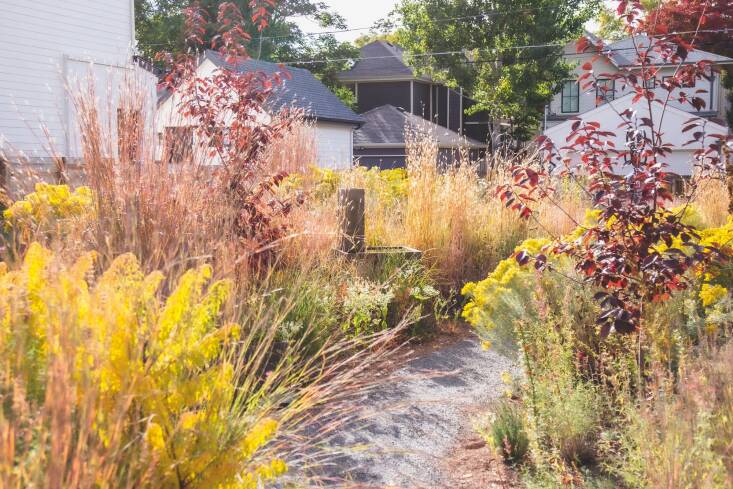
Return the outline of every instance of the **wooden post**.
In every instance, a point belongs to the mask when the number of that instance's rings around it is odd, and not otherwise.
[[[365,189],[349,188],[349,189],[339,189],[338,200],[341,235],[340,244],[340,251],[347,253],[362,253],[366,251],[365,230]]]

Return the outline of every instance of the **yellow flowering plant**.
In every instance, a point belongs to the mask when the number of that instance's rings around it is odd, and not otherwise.
[[[520,264],[516,258],[519,253],[530,256],[546,253],[548,262],[556,268],[568,262],[562,256],[552,253],[553,243],[546,239],[529,239],[517,247],[514,254],[500,263],[486,279],[477,283],[467,283],[462,292],[469,300],[463,311],[463,317],[486,337],[505,337],[510,334],[514,319],[531,317],[533,292],[539,283],[532,268],[526,264]],[[707,332],[717,332],[721,324],[729,322],[728,304],[729,295],[728,284],[733,283],[733,271],[723,262],[717,261],[706,266],[701,265],[693,269],[692,280],[699,279],[699,291],[698,296],[707,320]],[[721,227],[698,230],[695,242],[697,247],[717,249],[722,255],[733,256],[733,217],[729,217],[727,223]],[[600,210],[587,210],[584,223],[573,231],[560,239],[559,243],[573,243],[582,239],[586,228],[597,224]],[[678,250],[686,254],[695,252],[689,240],[685,242],[678,236],[673,236],[669,243],[661,242],[654,244],[656,251]],[[660,218],[670,214],[680,215],[684,223],[693,224],[700,221],[699,213],[693,204],[664,211]],[[612,217],[605,223],[606,227],[614,225]],[[487,339],[484,345],[492,345]]]
[[[353,186],[365,188],[368,195],[376,197],[379,202],[385,204],[392,204],[406,197],[408,193],[410,183],[408,179],[408,175],[406,170],[401,168],[381,170],[375,167],[370,168],[360,167],[355,167],[348,175],[348,179],[342,179],[343,183]]]
[[[709,320],[707,328],[708,332],[715,332],[718,328],[714,324],[716,317],[728,317],[721,309],[729,295],[728,287],[733,281],[733,271],[725,261],[717,261],[706,267],[698,267],[695,271],[700,284],[698,296],[704,311]],[[726,223],[719,227],[702,229],[698,231],[699,236],[697,242],[698,246],[714,248],[723,256],[733,257],[733,217],[729,216]],[[674,237],[670,244],[659,243],[656,247],[660,249],[676,249],[688,255],[695,251],[678,237]],[[684,220],[692,222],[696,222],[700,220],[698,212],[693,204],[683,208],[673,209],[671,213],[684,213]]]
[[[25,225],[36,226],[50,225],[58,221],[75,218],[79,218],[89,215],[93,208],[92,191],[87,187],[80,187],[72,191],[69,186],[38,183],[35,187],[35,192],[28,194],[21,200],[14,203],[4,211],[3,216],[8,227],[13,227]]]
[[[92,191],[87,187],[80,187],[72,191],[69,186],[38,183],[35,187],[35,191],[27,195],[21,200],[14,202],[3,212],[4,230],[14,236],[18,244],[28,244],[34,239],[49,235],[63,236],[69,234],[94,216],[94,207]]]
[[[470,299],[464,308],[462,316],[486,338],[497,338],[506,343],[513,334],[512,329],[514,319],[533,315],[532,300],[536,284],[536,272],[530,267],[520,263],[512,256],[500,262],[494,271],[485,280],[475,283],[467,283],[461,293]],[[528,239],[518,246],[514,252],[538,253],[552,242],[547,239]],[[488,339],[484,343],[484,348],[490,348],[491,344]]]
[[[712,337],[717,335],[724,326],[730,326],[732,310],[731,298],[729,288],[733,281],[733,269],[728,262],[722,262],[706,268],[698,270],[697,274],[701,284],[698,296],[704,312],[705,320],[705,332]],[[722,226],[715,228],[709,228],[700,231],[700,245],[714,247],[727,257],[733,257],[733,216],[729,216],[726,223]]]
[[[288,471],[284,461],[267,448],[279,430],[279,423],[263,405],[265,398],[262,385],[245,377],[248,367],[237,352],[240,348],[240,327],[222,320],[232,289],[231,281],[212,281],[212,268],[204,265],[186,272],[162,301],[160,288],[165,276],[158,272],[144,274],[134,255],[120,255],[99,278],[94,275],[95,254],[89,252],[67,267],[48,250],[35,242],[29,247],[21,266],[15,271],[0,265],[0,392],[8,396],[0,409],[0,437],[11,442],[0,450],[0,487],[42,487],[44,478],[57,481],[59,487],[187,487],[256,489],[264,482],[275,480]]]

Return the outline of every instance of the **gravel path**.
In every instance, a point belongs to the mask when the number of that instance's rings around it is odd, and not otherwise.
[[[344,431],[337,443],[344,446],[364,446],[364,452],[353,451],[337,465],[347,473],[341,475],[369,487],[430,488],[451,487],[445,463],[457,445],[460,432],[469,432],[471,423],[469,412],[477,406],[485,406],[505,390],[500,375],[506,371],[514,371],[514,365],[509,359],[493,351],[483,351],[475,338],[467,338],[437,349],[409,362],[365,398],[363,408],[366,418]]]

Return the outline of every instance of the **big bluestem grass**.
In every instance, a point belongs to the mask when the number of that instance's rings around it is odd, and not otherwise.
[[[697,184],[698,188],[692,204],[700,214],[702,219],[701,227],[708,228],[722,226],[729,217],[730,195],[726,184],[721,178],[706,178]]]
[[[132,252],[140,259],[146,270],[160,270],[172,267],[187,268],[198,258],[206,258],[211,262],[221,246],[224,230],[220,225],[230,211],[214,189],[211,167],[207,165],[203,148],[192,146],[191,157],[171,162],[165,161],[165,149],[188,144],[185,134],[173,132],[164,133],[165,140],[158,141],[152,119],[141,107],[139,100],[145,100],[145,94],[133,80],[125,84],[117,110],[119,114],[131,114],[119,118],[115,131],[102,120],[109,110],[98,106],[93,84],[89,83],[87,88],[71,91],[79,123],[85,180],[94,193],[96,215],[91,246],[109,260],[121,252]]]

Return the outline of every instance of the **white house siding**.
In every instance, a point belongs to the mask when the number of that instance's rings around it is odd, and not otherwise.
[[[317,121],[315,125],[315,137],[317,158],[316,162],[319,167],[334,169],[348,169],[353,163],[353,134],[354,126],[347,123],[338,123],[322,121]],[[193,121],[189,118],[181,115],[179,111],[179,106],[181,102],[181,96],[174,94],[162,102],[158,108],[156,124],[157,130],[161,137],[166,127],[179,127],[191,125]],[[216,72],[217,68],[208,58],[200,64],[197,70],[197,76],[204,78],[211,77]],[[218,158],[213,158],[207,164],[217,165]],[[263,123],[269,123],[269,118],[263,119]],[[159,149],[159,158],[162,154],[162,148]]]
[[[688,98],[695,96],[705,99],[706,105],[701,111],[708,113],[713,112],[719,115],[724,114],[726,109],[725,103],[720,100],[725,100],[719,75],[715,74],[712,80],[698,79],[694,88],[690,87],[674,90],[669,98],[669,105],[691,113],[698,112],[689,102],[682,103],[678,101],[680,92],[685,92]],[[574,42],[565,48],[566,61],[574,67],[569,79],[576,80],[587,71],[581,68],[587,62],[591,62],[594,75],[599,78],[604,78],[604,74],[618,73],[619,69],[604,56],[599,56],[590,53],[576,54]],[[562,99],[561,92],[555,95],[549,106],[549,119],[546,127],[550,128],[562,122],[559,118],[575,117],[594,109],[605,102],[598,102],[595,89],[583,90],[579,89],[579,111],[570,113],[562,111]],[[664,67],[657,66],[656,82],[658,87],[664,77],[673,76],[677,68],[676,66]],[[614,85],[614,98],[618,99],[633,91],[632,87],[623,85],[622,80],[617,80]],[[654,91],[659,99],[666,99],[669,92],[659,87]],[[583,84],[589,83],[587,78]],[[704,92],[696,93],[699,89]],[[633,57],[630,53],[626,57]]]
[[[671,145],[671,154],[664,158],[670,172],[685,176],[693,174],[695,161],[693,155],[694,151],[707,146],[714,141],[712,134],[723,134],[727,133],[727,128],[710,121],[699,120],[705,123],[705,136],[704,141],[689,145],[685,143],[691,139],[692,131],[683,134],[683,130],[690,118],[690,114],[682,110],[672,107],[665,108],[659,103],[653,103],[651,113],[647,104],[643,101],[632,103],[633,95],[628,94],[624,97],[611,102],[582,115],[582,119],[588,122],[593,121],[599,123],[601,131],[609,131],[615,134],[609,138],[617,149],[625,148],[626,143],[624,130],[618,127],[622,120],[617,113],[629,108],[635,111],[637,119],[644,117],[650,117],[657,123],[663,120],[660,130],[663,135],[664,142]],[[561,155],[570,159],[572,166],[580,163],[579,155],[573,151],[562,149],[567,143],[568,138],[572,132],[573,121],[565,121],[543,132],[560,148]],[[617,173],[622,173],[627,170],[621,168],[616,168]]]
[[[594,54],[581,54],[577,55],[570,53],[567,62],[576,66],[571,74],[570,79],[577,80],[584,72],[581,67],[587,62],[592,62],[593,68],[593,72],[600,76],[601,73],[614,73],[618,71],[617,68],[604,57],[598,57],[594,60]],[[561,93],[556,94],[550,104],[549,110],[551,114],[559,116],[567,116],[571,117],[592,110],[597,106],[596,101],[595,90],[584,91],[580,87],[579,92],[579,108],[578,112],[568,113],[563,113],[561,103]]]
[[[96,93],[101,111],[115,104],[107,95],[117,93],[119,83],[125,76],[141,72],[131,65],[131,55],[134,42],[134,17],[133,0],[22,0],[0,0],[0,115],[0,139],[6,159],[12,161],[16,158],[46,165],[52,156],[78,157],[73,104],[67,94],[65,83],[68,79],[74,87],[91,73],[95,76]],[[153,79],[150,75],[145,75],[151,84]]]
[[[320,167],[339,170],[347,169],[351,167],[353,160],[353,133],[354,127],[350,125],[324,122],[319,121],[316,125],[317,162]]]
[[[158,106],[156,113],[156,129],[158,133],[162,133],[166,127],[183,127],[192,125],[194,121],[192,117],[183,116],[180,111],[180,107],[182,100],[181,94],[174,93],[162,101]],[[209,59],[205,59],[198,67],[195,74],[199,78],[212,78],[218,69]]]

